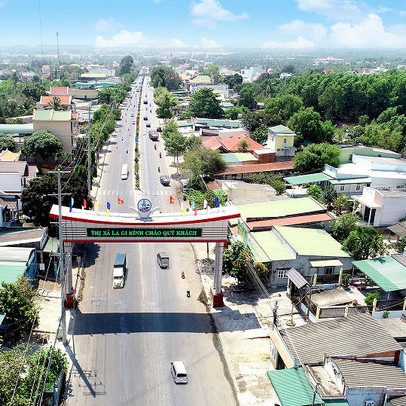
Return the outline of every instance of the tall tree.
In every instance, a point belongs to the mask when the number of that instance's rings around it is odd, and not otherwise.
[[[358,216],[352,213],[347,213],[340,216],[333,221],[331,227],[331,231],[334,237],[341,243],[348,237],[350,233],[356,229],[357,227]]]
[[[181,171],[186,174],[190,176],[196,177],[200,176],[205,175],[211,176],[217,173],[221,172],[225,170],[227,166],[226,162],[223,159],[219,151],[215,150],[208,149],[201,146],[193,149],[187,150],[184,156],[184,161],[181,165]]]
[[[303,102],[300,96],[290,94],[282,95],[269,99],[265,104],[265,113],[273,117],[278,118],[282,121],[286,121],[290,119],[291,116],[299,111],[303,106]]]
[[[177,102],[177,99],[168,91],[164,88],[164,91],[158,96],[157,101],[158,107],[156,111],[158,117],[160,118],[169,119],[173,117],[173,114],[172,107],[176,106]]]
[[[217,98],[217,94],[213,93],[213,89],[207,88],[203,88],[192,95],[188,110],[191,116],[205,118],[214,118],[212,119],[221,118],[224,114],[224,113],[220,105],[220,102]]]
[[[23,151],[26,156],[33,156],[36,160],[41,159],[45,161],[51,158],[54,159],[62,152],[63,146],[60,140],[56,138],[53,134],[47,131],[43,130],[39,130],[34,132],[26,141]]]
[[[357,227],[355,230],[351,231],[348,237],[344,240],[343,244],[343,248],[352,255],[355,260],[362,260],[367,259],[371,257],[373,258],[379,255],[383,255],[386,251],[385,245],[383,241],[383,236],[373,227]]]
[[[133,60],[132,56],[129,55],[122,58],[119,65],[117,74],[120,76],[122,76],[130,73],[133,67],[134,60]]]
[[[10,151],[15,151],[16,149],[16,142],[15,142],[13,137],[7,134],[0,134],[0,151],[7,149]]]
[[[339,159],[340,149],[334,145],[326,144],[311,144],[300,152],[296,154],[293,160],[294,169],[302,173],[318,171],[323,169],[325,164],[328,164],[334,167],[338,167],[339,163]]]

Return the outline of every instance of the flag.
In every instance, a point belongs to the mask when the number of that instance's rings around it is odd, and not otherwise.
[[[215,207],[219,207],[220,204],[219,199],[217,196],[215,199]]]
[[[183,217],[187,216],[186,215],[186,210],[187,209],[183,208]]]
[[[107,202],[106,216],[109,217],[111,206],[109,202]]]
[[[118,204],[121,205],[125,202],[121,199],[119,198],[118,198]]]
[[[94,204],[94,209],[97,210],[98,208],[98,201],[96,200]]]
[[[173,202],[175,202],[173,197],[171,195],[170,198],[170,202],[168,203],[173,204],[175,203]]]
[[[197,214],[198,210],[196,206],[194,210],[194,215],[197,216]]]
[[[71,199],[69,207],[69,211],[72,212],[72,209],[74,204],[74,200],[71,196]]]
[[[203,206],[204,209],[208,208],[207,207],[207,201],[208,200],[204,199]]]
[[[87,203],[86,199],[83,199],[83,208],[86,209],[87,207]]]
[[[195,203],[196,202],[192,201],[191,208],[193,211],[195,208]]]

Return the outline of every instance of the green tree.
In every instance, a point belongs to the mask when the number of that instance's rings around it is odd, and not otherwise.
[[[323,192],[322,199],[325,204],[329,206],[330,206],[335,199],[336,199],[338,194],[336,190],[330,183],[324,190]]]
[[[322,201],[322,197],[323,193],[322,189],[318,186],[314,184],[312,185],[310,185],[307,189],[307,195],[311,197],[320,202]]]
[[[332,205],[333,210],[336,215],[340,216],[345,212],[349,211],[351,208],[351,203],[349,200],[348,196],[340,194],[333,200]]]
[[[120,76],[122,76],[130,73],[133,67],[134,60],[133,60],[132,56],[129,55],[122,58],[119,65],[117,69],[117,74]]]
[[[242,106],[233,106],[235,107],[227,108],[224,112],[224,114],[226,118],[232,120],[237,120],[241,114],[241,117],[247,109]]]
[[[357,215],[351,213],[343,214],[334,220],[331,225],[331,231],[335,239],[337,239],[341,244],[349,235],[349,234],[357,228],[357,223],[358,219]]]
[[[238,102],[239,106],[243,106],[249,108],[247,109],[251,109],[255,108],[256,104],[253,91],[252,88],[248,87],[243,87],[240,92],[239,95]]]
[[[4,325],[11,325],[7,332],[7,341],[12,342],[19,339],[23,335],[30,332],[31,330],[39,325],[39,309],[38,305],[34,303],[34,299],[38,294],[33,288],[28,279],[24,277],[20,277],[17,282],[13,283],[2,282],[2,286],[0,289],[0,313],[5,314]]]
[[[223,271],[229,274],[237,279],[239,283],[244,283],[248,282],[249,278],[249,266],[253,267],[254,263],[252,254],[249,248],[245,244],[241,242],[237,242],[224,251],[223,260]]]
[[[281,121],[285,121],[289,120],[291,116],[299,111],[303,107],[303,103],[302,99],[298,96],[293,94],[285,94],[287,95],[282,95],[269,99],[265,104],[265,113],[271,116],[279,117]]]
[[[49,225],[49,213],[53,204],[57,204],[57,200],[56,196],[57,190],[57,177],[52,174],[47,174],[40,178],[35,178],[31,180],[27,188],[23,190],[21,198],[23,209],[23,213],[31,219],[35,224],[45,227]],[[91,206],[91,201],[88,196],[86,171],[82,171],[79,165],[72,174],[66,174],[62,176],[62,184],[66,184],[63,192],[71,195],[63,196],[62,204],[69,207],[71,196],[74,200],[74,207],[80,208],[84,199],[87,200],[89,209]]]
[[[207,88],[203,88],[192,95],[188,109],[189,114],[194,117],[211,118],[213,119],[220,118],[224,115],[224,113],[220,105],[220,102],[217,98],[217,94],[213,93],[213,89]]]
[[[373,258],[379,255],[383,255],[386,251],[385,246],[383,240],[383,236],[373,227],[364,227],[366,228],[357,227],[355,230],[351,231],[348,237],[344,240],[343,244],[343,248],[353,256],[354,260],[360,260],[367,259],[371,257]]]
[[[45,161],[51,158],[54,159],[62,152],[63,148],[62,142],[51,133],[44,130],[36,131],[26,140],[23,151],[26,156],[31,156],[35,158],[35,160],[41,159]]]
[[[261,126],[254,130],[255,131],[251,133],[250,137],[256,141],[257,142],[263,145],[267,142],[268,136],[268,127],[261,125]]]
[[[170,137],[173,133],[178,133],[178,126],[176,122],[172,119],[172,120],[167,121],[163,128],[162,135],[164,140],[165,140]]]
[[[324,110],[326,119],[337,119],[341,114],[345,106],[345,92],[341,85],[336,83],[332,83],[325,88],[323,92],[319,97],[319,106]]]
[[[154,66],[150,71],[151,83],[154,88],[161,87],[165,87],[170,91],[177,90],[181,87],[182,81],[180,77],[173,68],[161,66]]]
[[[196,148],[185,151],[187,152],[184,155],[184,162],[180,165],[182,174],[183,173],[190,176],[196,177],[204,175],[212,176],[217,173],[224,171],[227,167],[226,163],[221,156],[220,151],[208,149],[201,146]]]
[[[305,141],[318,143],[331,141],[334,134],[334,130],[330,121],[323,123],[318,112],[317,112],[312,108],[306,108],[295,113],[288,121],[288,126],[299,136],[301,141]]]
[[[176,106],[177,102],[177,99],[170,92],[165,89],[160,93],[160,94],[156,101],[158,105],[158,107],[156,111],[158,117],[161,118],[165,119],[169,119],[173,117],[173,114],[172,107]]]
[[[378,302],[381,298],[381,296],[379,292],[372,292],[374,293],[369,293],[365,298],[364,300],[366,304],[366,305],[371,306],[373,305],[374,299],[377,299]]]
[[[325,164],[330,165],[334,167],[338,167],[339,163],[339,156],[340,152],[339,148],[333,145],[327,144],[312,144],[302,149],[304,150],[296,154],[293,160],[294,169],[299,172],[304,173],[313,171],[322,170]]]
[[[238,144],[238,152],[247,152],[247,151],[249,147],[249,145],[247,141],[245,140],[247,139],[245,139],[241,140]]]
[[[61,104],[61,99],[58,97],[53,97],[52,101],[49,102],[48,105],[49,108],[56,111],[61,111],[66,110],[66,106],[65,106]]]
[[[284,193],[286,189],[286,185],[284,181],[282,180],[278,180],[278,179],[271,182],[271,186],[274,188],[277,193],[277,195],[280,195]]]
[[[243,78],[240,74],[236,73],[234,74],[225,76],[222,80],[223,83],[227,84],[230,88],[234,88],[236,85],[241,84],[242,84],[243,80]]]
[[[179,153],[181,153],[185,152],[187,145],[187,138],[178,132],[172,132],[165,140],[165,149],[170,153],[174,154],[174,157],[176,154],[177,162],[177,168],[178,170],[179,160]]]
[[[242,123],[245,129],[251,134],[258,128],[261,127],[267,127],[276,123],[271,120],[270,120],[268,115],[264,114],[265,113],[255,111],[255,112],[248,111],[243,114],[242,119]]]
[[[15,151],[16,149],[16,142],[15,142],[13,137],[7,134],[0,134],[0,151],[5,151],[3,150],[7,149],[11,151]]]
[[[208,69],[208,74],[210,77],[213,83],[216,84],[220,83],[221,79],[221,74],[219,73],[220,69],[221,68],[217,65],[210,65]]]

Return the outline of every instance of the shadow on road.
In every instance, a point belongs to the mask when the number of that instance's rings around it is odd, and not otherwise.
[[[78,312],[75,317],[75,324],[73,330],[73,335],[123,334],[140,333],[150,332],[155,333],[211,333],[213,332],[208,313],[146,313],[142,312],[138,313],[82,313]],[[250,325],[252,329],[261,327],[254,313],[248,315],[256,321]],[[236,320],[241,317],[240,311],[233,311],[231,316]],[[239,330],[237,323],[234,329],[232,328],[221,330],[221,326],[219,331],[234,331]]]

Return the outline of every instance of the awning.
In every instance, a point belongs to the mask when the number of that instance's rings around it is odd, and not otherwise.
[[[389,227],[387,228],[401,239],[404,238],[406,235],[406,224],[405,222],[401,222]]]
[[[299,272],[292,268],[286,272],[286,274],[289,280],[299,289],[308,284],[308,283],[305,279]]]
[[[324,402],[317,392],[315,393],[307,378],[303,368],[293,368],[270,371],[266,372],[269,378],[282,406],[299,406],[320,405],[324,405]]]
[[[311,266],[311,267],[315,268],[328,267],[343,266],[342,262],[339,260],[315,260],[313,261],[309,261]]]

